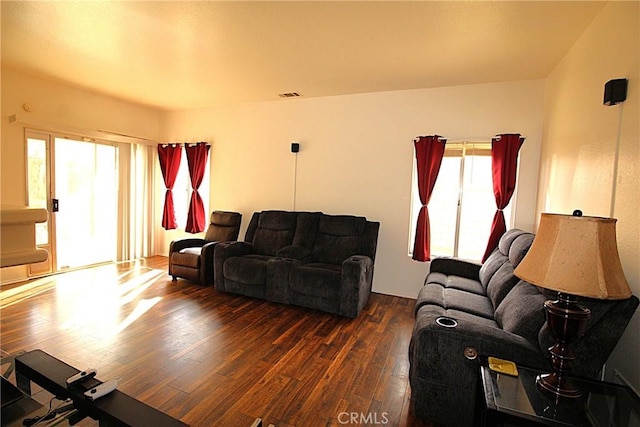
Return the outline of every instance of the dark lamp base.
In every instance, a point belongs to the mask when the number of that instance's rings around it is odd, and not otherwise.
[[[536,381],[538,388],[545,392],[550,393],[555,396],[566,398],[577,398],[582,396],[582,392],[580,390],[569,378],[558,375],[555,373],[538,375]]]
[[[547,314],[547,323],[556,341],[555,345],[549,348],[552,365],[552,373],[538,376],[536,383],[540,389],[557,397],[576,398],[582,395],[579,389],[567,376],[571,366],[576,357],[570,346],[575,341],[583,334],[587,321],[590,316],[590,310],[578,304],[575,296],[559,292],[557,301],[545,301],[545,307]]]

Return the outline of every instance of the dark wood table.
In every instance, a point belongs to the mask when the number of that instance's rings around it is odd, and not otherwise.
[[[58,398],[63,399],[72,399],[74,406],[80,413],[82,417],[88,416],[98,421],[101,427],[109,426],[122,426],[141,427],[145,426],[184,427],[186,424],[125,394],[116,389],[111,393],[95,401],[90,401],[83,396],[85,391],[102,383],[95,378],[87,380],[76,388],[68,389],[65,380],[81,371],[57,359],[41,350],[33,350],[20,355],[15,358],[16,384],[25,393],[30,394],[30,382],[34,382]]]
[[[519,375],[516,377],[498,373],[489,369],[486,361],[481,362],[481,377],[482,381],[480,394],[484,399],[484,412],[480,418],[480,424],[486,426],[515,425],[582,426],[619,427],[636,426],[640,425],[640,398],[627,386],[595,380],[575,378],[573,379],[583,392],[582,397],[573,399],[551,397],[536,387],[536,377],[541,371],[520,366],[517,367]]]

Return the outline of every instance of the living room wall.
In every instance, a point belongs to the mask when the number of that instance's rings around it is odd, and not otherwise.
[[[544,80],[479,85],[277,101],[223,108],[167,112],[163,132],[169,141],[207,140],[212,143],[210,200],[212,209],[240,211],[243,215],[242,238],[253,212],[268,209],[322,211],[326,213],[362,215],[381,223],[373,291],[415,298],[428,270],[428,264],[413,261],[408,257],[409,222],[413,153],[413,140],[416,136],[437,133],[451,139],[487,137],[503,132],[518,132],[528,137],[521,151],[519,177],[518,202],[515,208],[515,226],[528,230],[534,227],[539,153],[542,125]],[[174,232],[158,238],[158,249],[166,253],[170,240],[179,236]],[[289,151],[292,140],[301,144],[297,157]],[[296,176],[294,205],[294,166]]]
[[[513,225],[529,230],[533,229],[539,151],[542,127],[543,81],[532,81],[279,101],[217,109],[173,112],[164,112],[82,89],[2,68],[2,203],[25,205],[25,180],[14,177],[25,177],[24,127],[104,138],[96,129],[166,141],[212,141],[211,208],[238,210],[245,215],[243,234],[253,211],[265,209],[293,209],[294,155],[288,151],[292,140],[302,144],[297,161],[296,209],[365,215],[382,223],[374,287],[379,292],[415,298],[429,265],[410,260],[408,256],[409,214],[413,150],[412,139],[418,135],[438,133],[452,139],[486,137],[502,132],[519,132],[528,137],[521,153],[518,202]],[[169,242],[186,234],[178,231],[166,232],[156,225],[155,253],[166,254]],[[24,267],[0,269],[2,283],[23,279],[27,276]],[[162,203],[163,184],[158,184],[158,206]],[[24,111],[24,103],[30,104],[31,112]],[[16,121],[10,124],[9,117],[16,114]]]
[[[625,274],[634,294],[640,297],[640,211],[637,204],[640,191],[640,115],[639,26],[640,4],[636,2],[609,2],[548,78],[545,99],[545,115],[538,204],[538,212],[569,213],[574,209],[582,209],[585,215],[612,217],[617,218],[617,235],[619,252]],[[636,390],[640,390],[640,342],[640,313],[636,312],[616,349],[609,360],[606,373],[609,380],[614,379],[614,372],[618,371]],[[615,78],[627,78],[629,82],[627,101],[615,106],[603,106],[604,83]]]

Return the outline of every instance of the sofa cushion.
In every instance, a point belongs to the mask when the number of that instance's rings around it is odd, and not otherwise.
[[[266,283],[267,267],[268,257],[257,255],[249,255],[241,257],[233,257],[229,258],[224,262],[223,269],[224,278],[234,282],[251,285],[263,285]]]
[[[313,259],[321,263],[335,264],[339,265],[346,259],[353,255],[361,254],[361,238],[364,232],[366,225],[366,219],[363,217],[347,216],[335,216],[323,215],[319,221],[318,233],[313,248]]]
[[[366,225],[366,219],[363,217],[359,217],[347,215],[324,215],[320,218],[319,225],[319,233],[337,236],[358,236],[364,233]]]
[[[531,245],[534,235],[530,233],[517,229],[510,229],[500,238],[498,246],[485,261],[481,267],[479,276],[481,282],[486,288],[491,278],[505,262],[511,261],[514,268],[524,256]],[[514,244],[513,253],[511,251]]]
[[[312,263],[299,266],[294,266],[291,271],[289,285],[290,289],[295,291],[300,294],[324,298],[336,298],[340,295],[341,279],[341,270],[340,266],[316,263]]]
[[[277,251],[276,256],[279,257],[299,260],[308,261],[311,255],[311,251],[309,248],[302,246],[293,245],[289,246],[285,246]]]
[[[242,215],[235,212],[212,211],[210,218],[210,224],[205,235],[205,240],[209,242],[220,241],[228,241],[237,240],[238,234],[240,227]]]
[[[508,257],[500,252],[499,249],[495,249],[485,261],[480,268],[479,273],[479,277],[480,281],[484,288],[486,290],[491,279],[496,272],[508,261]]]
[[[260,214],[258,221],[258,226],[253,237],[253,245],[256,253],[262,255],[275,256],[278,250],[284,247],[292,244],[296,228],[296,222],[297,218],[295,212],[273,211],[265,211]]]
[[[535,235],[531,233],[526,233],[526,232],[517,236],[512,242],[508,249],[508,258],[514,269],[518,266],[527,253],[533,242]]]
[[[514,275],[514,269],[510,262],[506,262],[498,268],[498,269],[491,277],[488,283],[486,291],[495,309],[498,307],[505,297],[520,280],[517,276]]]
[[[184,266],[197,269],[200,267],[200,262],[201,258],[200,255],[200,251],[196,254],[191,253],[187,251],[182,251],[178,252],[173,252],[171,255],[171,264],[176,265]],[[196,248],[200,250],[202,248]]]
[[[479,276],[480,280],[492,302],[493,306],[497,308],[504,298],[519,280],[514,274],[514,269],[524,257],[529,249],[534,238],[533,234],[516,229],[511,229],[504,234],[500,239],[498,246],[485,261],[480,269]]]
[[[190,248],[185,248],[179,251],[179,253],[186,254],[188,254],[200,256],[202,252],[202,247],[188,247]]]
[[[320,218],[324,215],[320,212],[298,212],[296,230],[293,242],[294,247],[295,246],[307,247],[310,251],[315,242],[319,226]]]
[[[489,319],[493,319],[494,315],[494,309],[489,299],[485,296],[475,294],[456,289],[445,288],[436,284],[426,284],[419,292],[415,308],[416,313],[422,307],[426,305],[435,305],[448,310],[457,310],[467,312],[471,314]]]
[[[440,285],[447,288],[457,289],[480,295],[484,295],[485,293],[484,289],[478,281],[455,275],[448,275],[437,272],[428,274],[425,284],[432,283]]]
[[[473,323],[477,325],[483,325],[487,327],[496,328],[498,327],[497,323],[492,319],[481,316],[475,315],[465,311],[451,309],[446,311],[445,317],[452,318],[456,320],[465,320]]]
[[[524,281],[519,281],[509,293],[504,298],[498,307],[495,312],[495,319],[497,323],[503,330],[522,336],[531,342],[538,344],[538,334],[545,322],[544,302],[547,298],[539,292],[538,288]]]

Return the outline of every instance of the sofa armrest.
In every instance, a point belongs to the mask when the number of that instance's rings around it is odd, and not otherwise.
[[[454,275],[470,279],[479,281],[479,272],[482,265],[475,262],[462,260],[456,258],[440,257],[432,260],[430,264],[430,272],[438,272],[447,275]]]
[[[455,327],[442,327],[435,321],[440,317],[452,317],[445,308],[435,305],[427,305],[420,308],[416,316],[411,347],[418,345],[423,345],[423,349],[415,348],[409,349],[418,357],[432,357],[436,363],[446,363],[451,359],[459,357],[464,358],[464,347],[474,347],[480,355],[497,357],[532,367],[546,367],[547,360],[540,350],[538,343],[534,343],[521,336],[504,330],[497,326],[493,326],[464,317],[453,317],[457,324]],[[451,346],[441,346],[446,343],[452,344],[456,342],[465,345],[454,350]],[[437,340],[439,352],[434,352],[432,346]]]
[[[369,299],[371,293],[373,274],[373,262],[370,257],[362,255],[353,255],[342,262],[342,277],[340,303],[340,315],[353,318],[357,317],[360,312]]]
[[[474,417],[474,405],[478,384],[479,370],[478,359],[465,357],[465,348],[472,347],[480,356],[492,356],[513,361],[519,364],[536,368],[550,369],[549,362],[544,358],[537,345],[517,335],[505,331],[488,323],[478,322],[472,317],[467,318],[462,316],[455,319],[458,324],[454,327],[445,327],[435,323],[438,317],[449,317],[449,312],[440,306],[429,305],[421,307],[417,314],[409,349],[411,394],[416,414],[419,418],[427,419],[437,424],[454,425],[472,425]],[[458,408],[454,413],[450,408]]]
[[[173,252],[178,252],[183,249],[191,247],[202,247],[208,242],[201,238],[188,238],[184,239],[176,240],[170,243],[169,252],[169,258]]]
[[[240,241],[231,241],[227,242],[220,242],[216,245],[216,249],[214,257],[222,256],[224,259],[237,256],[242,256],[251,254],[255,252],[253,245],[251,243]]]
[[[224,263],[228,258],[242,256],[255,253],[253,246],[251,243],[240,241],[230,241],[226,242],[220,242],[215,245],[214,254],[214,285],[215,289],[223,291],[225,290],[224,276]]]
[[[200,274],[202,283],[209,285],[212,285],[214,281],[214,258],[215,248],[220,242],[208,242],[202,247],[201,254],[201,272]]]
[[[168,272],[169,275],[173,275],[172,270],[171,257],[172,253],[181,251],[186,248],[193,247],[201,247],[207,242],[201,238],[186,238],[186,239],[173,240],[170,244],[168,256],[169,257]]]
[[[280,249],[276,252],[276,256],[279,257],[297,260],[308,262],[311,258],[311,251],[308,247],[294,245],[290,245]]]

